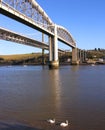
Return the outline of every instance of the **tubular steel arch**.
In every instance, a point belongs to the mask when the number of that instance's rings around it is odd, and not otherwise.
[[[39,5],[35,0],[3,0],[1,1],[7,4],[15,9],[20,12],[31,18],[38,24],[40,24],[40,26],[48,27],[46,26],[50,25],[54,24],[53,23],[46,13]]]
[[[76,44],[74,40],[70,33],[63,27],[58,25],[57,28],[57,30],[58,38],[62,41],[71,46],[74,46],[75,48]]]

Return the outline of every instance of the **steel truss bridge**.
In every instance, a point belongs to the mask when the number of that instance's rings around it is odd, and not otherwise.
[[[54,23],[49,17],[46,13],[35,0],[0,0],[0,13],[18,21],[30,27],[43,33],[43,34],[47,34],[49,37],[49,61],[51,62],[52,66],[59,66],[58,57],[58,44],[57,42],[58,40],[71,47],[72,47],[72,52],[73,50],[72,57],[72,61],[76,63],[77,61],[77,55],[76,44],[73,38],[68,30],[61,26]],[[24,43],[23,43],[22,38],[20,41],[21,43],[25,44],[32,46],[35,46],[43,48],[48,48],[48,45],[44,45],[46,44],[34,40],[34,42],[33,43],[33,39],[30,39],[25,37],[24,39]],[[12,38],[12,41],[20,43],[19,42],[19,38],[18,41],[16,37],[14,37],[14,41]],[[8,40],[10,36],[6,32],[5,35],[8,35],[8,38],[4,40]],[[2,37],[2,34],[0,33],[0,38],[3,39],[4,35]],[[3,32],[3,28],[1,28],[0,31],[1,32],[1,29]]]
[[[49,49],[49,47],[48,43],[43,42],[39,41],[36,40],[29,37],[26,37],[26,36],[15,32],[4,28],[0,27],[0,39],[8,41],[10,41],[22,44],[31,46],[44,49],[47,50]],[[59,49],[58,49],[60,53],[64,53],[66,51]]]

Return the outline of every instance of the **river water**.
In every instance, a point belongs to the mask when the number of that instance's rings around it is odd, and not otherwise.
[[[59,122],[63,121],[68,120],[72,130],[105,130],[105,66],[101,65],[93,66],[90,65],[86,66],[62,66],[58,69],[53,70],[49,70],[48,66],[4,66],[0,67],[0,119],[7,120],[15,120],[21,122],[25,120],[28,123],[34,123],[35,120],[41,121],[46,120],[50,118],[55,118]]]

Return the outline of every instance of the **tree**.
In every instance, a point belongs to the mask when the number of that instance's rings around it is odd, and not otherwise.
[[[96,51],[97,51],[97,48],[93,49]]]
[[[4,59],[0,57],[0,61],[4,60]]]
[[[98,52],[99,51],[102,49],[98,48]]]

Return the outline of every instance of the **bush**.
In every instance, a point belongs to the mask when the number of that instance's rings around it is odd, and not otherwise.
[[[0,61],[4,60],[4,59],[0,57]]]

